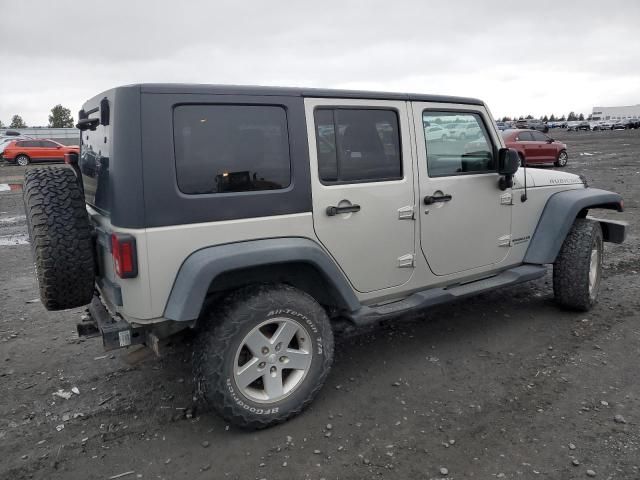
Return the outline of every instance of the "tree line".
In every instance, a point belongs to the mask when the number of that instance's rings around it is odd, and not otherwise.
[[[577,114],[572,111],[567,116],[563,115],[557,118],[553,113],[549,116],[545,115],[538,119],[544,122],[553,122],[558,121],[562,122],[567,121],[585,121],[585,115],[581,113]],[[529,114],[525,116],[512,116],[514,117],[504,116],[502,119],[503,122],[507,121],[524,120],[534,119],[535,117]],[[587,115],[586,120],[592,120],[592,115]]]
[[[60,103],[52,108],[49,117],[49,121],[48,128],[69,128],[74,127],[75,124],[70,109],[63,107]],[[0,119],[0,128],[8,128],[14,129],[27,128],[27,124],[19,114],[14,114],[8,127],[6,127]]]

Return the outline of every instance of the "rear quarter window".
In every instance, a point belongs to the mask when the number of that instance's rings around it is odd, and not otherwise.
[[[291,182],[291,171],[286,110],[280,106],[258,105],[226,105],[181,105],[174,108],[173,122],[176,174],[179,190],[186,194],[207,194],[285,189]]]
[[[111,142],[110,133],[107,127],[100,125],[94,131],[90,130],[81,131],[81,142],[80,149],[79,166],[82,176],[86,202],[107,215],[110,210],[109,185],[110,153],[109,153]]]

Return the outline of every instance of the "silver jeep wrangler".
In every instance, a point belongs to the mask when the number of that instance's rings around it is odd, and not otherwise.
[[[357,326],[490,290],[542,277],[552,263],[554,295],[561,307],[586,311],[594,305],[600,285],[604,242],[623,242],[626,224],[589,217],[590,209],[623,209],[620,195],[590,187],[578,176],[557,171],[520,168],[517,152],[507,149],[484,102],[469,98],[375,92],[205,85],[144,84],[114,88],[87,101],[80,112],[81,154],[69,154],[64,167],[31,169],[26,173],[24,197],[42,303],[51,311],[89,305],[89,318],[78,326],[80,334],[100,334],[107,350],[142,343],[158,351],[165,338],[185,328],[196,329],[194,368],[200,396],[227,420],[244,427],[261,428],[286,420],[307,406],[321,387],[332,365],[334,320],[347,320]],[[442,135],[452,123],[465,130],[465,136]]]

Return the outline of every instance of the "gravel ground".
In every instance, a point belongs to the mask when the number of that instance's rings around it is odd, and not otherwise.
[[[103,353],[99,339],[80,340],[74,330],[82,311],[48,312],[40,305],[28,247],[23,241],[26,230],[20,194],[0,192],[0,450],[0,478],[7,479],[269,479],[401,479],[582,478],[623,479],[640,478],[640,374],[637,367],[640,354],[640,302],[638,216],[640,173],[640,130],[619,132],[551,132],[569,144],[570,162],[566,170],[586,175],[591,185],[623,193],[627,210],[622,214],[604,213],[631,222],[632,229],[626,245],[607,247],[606,270],[599,305],[586,315],[559,310],[553,303],[549,278],[480,296],[338,337],[333,371],[318,398],[307,412],[287,423],[261,432],[245,432],[229,426],[214,414],[193,403],[188,337],[159,360],[143,349]],[[0,183],[22,175],[18,167],[0,166]]]

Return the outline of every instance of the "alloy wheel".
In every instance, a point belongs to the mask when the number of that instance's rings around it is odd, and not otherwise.
[[[233,369],[235,383],[244,396],[257,403],[272,403],[287,397],[301,385],[310,368],[313,355],[309,333],[303,325],[290,318],[281,317],[268,320],[253,328],[244,338],[240,344],[236,354]]]

